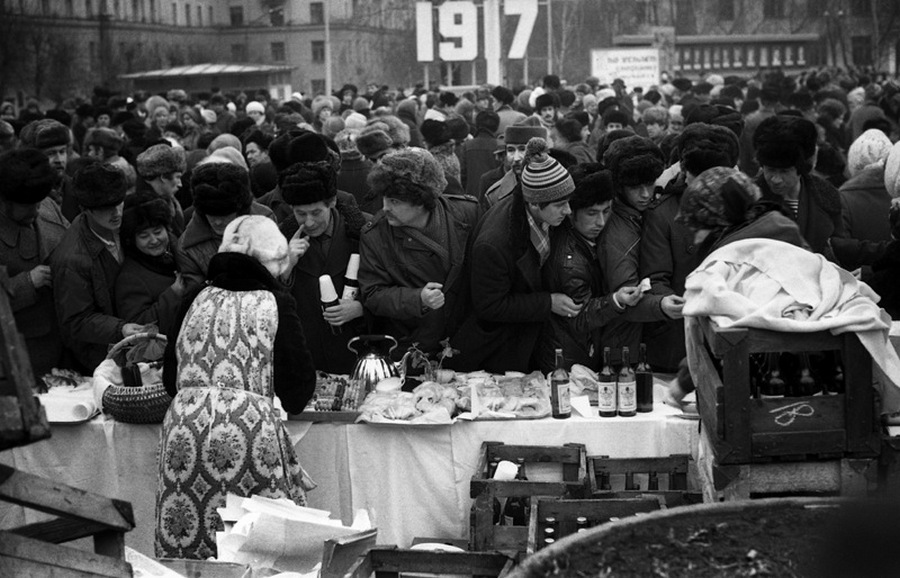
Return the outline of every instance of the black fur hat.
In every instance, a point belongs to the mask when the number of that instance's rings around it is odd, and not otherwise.
[[[130,246],[134,245],[135,236],[141,231],[149,228],[161,226],[167,228],[171,225],[172,219],[171,211],[166,201],[151,191],[144,191],[128,195],[125,200],[120,236],[123,243]]]
[[[311,163],[297,163],[289,167],[281,173],[281,191],[285,201],[291,205],[307,205],[322,201],[328,201],[337,195],[337,175],[332,165],[325,161]]]
[[[115,206],[123,202],[125,198],[128,185],[124,172],[115,166],[93,159],[86,163],[74,175],[73,182],[75,197],[79,205],[85,209],[101,208]]]
[[[248,213],[252,202],[252,197],[248,171],[241,167],[230,163],[208,163],[197,166],[193,171],[191,181],[194,208],[204,215],[224,216],[232,214],[243,215]]]
[[[665,168],[663,154],[657,145],[647,138],[636,136],[631,136],[614,141],[610,144],[603,157],[603,165],[611,171],[613,180],[617,187],[634,186],[654,182]]]
[[[10,202],[24,204],[34,204],[39,203],[48,196],[56,181],[57,176],[45,154],[36,148],[24,148],[6,152],[0,155],[0,198]]]
[[[753,142],[757,160],[761,166],[767,166],[775,168],[783,168],[796,167],[801,174],[807,173],[811,170],[810,159],[814,156],[817,136],[817,132],[814,124],[804,118],[784,115],[775,115],[762,121],[754,133]]]

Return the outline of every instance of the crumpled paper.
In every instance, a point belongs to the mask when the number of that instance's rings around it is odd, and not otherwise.
[[[46,412],[48,423],[74,423],[86,421],[99,413],[99,406],[95,403],[91,381],[87,381],[76,387],[62,386],[51,389],[48,393],[37,395]]]
[[[256,496],[245,498],[228,494],[225,507],[217,510],[225,525],[225,532],[217,532],[218,561],[247,564],[254,568],[265,567],[283,572],[312,573],[321,562],[326,540],[352,535],[372,528],[366,510],[358,510],[351,526],[346,528],[340,520],[332,520],[328,511],[298,506],[287,499],[273,499]]]

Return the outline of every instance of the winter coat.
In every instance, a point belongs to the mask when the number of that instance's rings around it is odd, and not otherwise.
[[[60,332],[63,342],[71,351],[80,370],[92,374],[97,365],[105,359],[109,346],[123,339],[122,328],[125,322],[116,315],[113,292],[121,265],[90,228],[86,216],[82,213],[74,220],[51,257],[52,281]]]
[[[755,149],[753,145],[753,139],[755,132],[761,123],[766,119],[776,115],[775,110],[769,109],[762,109],[749,114],[746,118],[739,141],[740,147],[738,166],[740,170],[751,177],[755,177],[759,171],[759,165],[756,159]]]
[[[512,169],[505,173],[501,179],[497,181],[487,189],[480,201],[484,211],[486,211],[503,200],[513,195],[514,191],[517,195],[522,195],[518,177]]]
[[[186,288],[202,284],[206,278],[208,265],[212,257],[217,253],[222,240],[212,229],[205,217],[195,211],[192,215],[176,247],[175,256],[177,264],[183,275]],[[274,219],[272,210],[257,202],[253,201],[248,214],[265,216]]]
[[[674,222],[679,210],[682,195],[686,187],[682,174],[666,187],[664,195],[643,214],[643,224],[640,246],[640,277],[651,279],[651,291],[643,296],[642,300],[658,300],[667,295],[683,295],[685,279],[701,262],[697,247],[694,243],[694,232],[684,225]],[[685,355],[684,324],[682,319],[665,319],[660,321],[645,323],[643,329],[643,340],[647,345],[648,362],[658,370],[674,372]]]
[[[468,302],[467,298],[466,249],[470,234],[478,220],[479,210],[477,201],[471,197],[444,194],[437,199],[449,223],[449,248],[451,263],[449,272],[445,276],[439,257],[410,236],[402,228],[389,225],[383,213],[379,213],[362,230],[360,245],[360,261],[359,282],[365,308],[373,314],[376,332],[393,336],[400,343],[394,354],[400,356],[413,343],[418,343],[421,350],[427,353],[438,352],[441,340],[452,336],[460,320],[465,318]],[[429,282],[441,282],[446,304],[440,309],[432,310],[422,307],[420,291]]]
[[[462,352],[451,360],[453,367],[464,371],[485,370],[502,374],[506,371],[529,371],[536,367],[534,355],[540,333],[551,317],[551,294],[542,276],[540,258],[530,239],[525,203],[519,191],[499,201],[482,219],[473,235],[474,239],[470,252],[472,312],[453,340],[454,347]]]
[[[888,246],[882,257],[872,266],[873,274],[867,281],[870,286],[881,298],[878,305],[885,309],[894,321],[900,320],[900,284],[898,280],[900,276],[900,242],[892,241]]]
[[[498,147],[498,141],[492,134],[482,131],[474,138],[466,141],[462,144],[459,156],[461,183],[466,193],[476,198],[480,198],[481,176],[497,167],[497,162],[495,158],[495,152]]]
[[[576,160],[578,164],[595,162],[595,149],[590,148],[584,141],[577,141],[558,145],[557,148],[571,154]]]
[[[159,329],[160,333],[167,334],[173,325],[181,297],[172,288],[176,275],[177,267],[173,255],[169,253],[160,258],[139,254],[138,249],[128,249],[115,286],[115,304],[117,313],[125,322],[143,324],[154,323]]]
[[[577,302],[585,304],[580,313],[572,319],[552,314],[539,339],[536,355],[539,368],[546,373],[555,368],[555,348],[562,348],[567,370],[575,363],[597,370],[600,366],[601,356],[600,330],[605,324],[619,316],[626,309],[616,307],[611,295],[605,286],[605,280],[593,246],[585,239],[566,221],[560,227],[560,232],[555,238],[551,254],[543,271],[547,289],[551,292],[564,293]]]
[[[35,288],[30,277],[30,271],[39,265],[48,263],[51,255],[60,244],[69,225],[56,203],[48,197],[39,204],[37,218],[33,226],[23,227],[0,215],[0,265],[6,268],[10,280],[6,288],[18,330],[25,339],[34,375],[39,377],[60,364],[63,347],[59,332],[52,287]],[[34,244],[24,241],[25,235],[34,240]]]
[[[890,224],[888,216],[891,203],[891,199],[884,184],[884,167],[872,167],[864,170],[846,182],[839,188],[844,231],[848,238],[878,242],[890,240]]]
[[[397,116],[409,129],[410,140],[407,146],[414,147],[424,148],[425,146],[424,140],[414,111],[407,110],[401,107],[397,112]]]
[[[814,175],[802,175],[801,182],[800,202],[796,221],[803,237],[814,252],[819,253],[832,261],[837,260],[829,242],[832,237],[844,237],[840,195],[834,187],[823,179]],[[771,192],[762,174],[755,180],[762,193],[763,200],[781,203],[786,214],[793,214],[784,202],[783,198]]]
[[[352,157],[342,155],[342,165],[337,177],[337,185],[339,190],[347,192],[355,198],[360,209],[364,212],[375,214],[382,208],[382,201],[380,197],[369,199],[365,198],[369,192],[367,181],[368,174],[371,170],[373,163],[361,155]]]
[[[351,254],[359,252],[360,231],[366,221],[366,216],[356,207],[338,201],[332,213],[333,229],[328,255],[323,257],[318,251],[308,250],[293,269],[289,283],[290,292],[297,304],[297,311],[306,335],[308,347],[317,370],[340,374],[352,373],[357,357],[347,349],[347,342],[353,337],[362,333],[365,327],[364,318],[359,318],[341,326],[340,330],[336,335],[324,318],[320,300],[319,277],[326,274],[330,276],[338,296],[343,294],[346,268]],[[289,240],[300,227],[292,215],[279,225],[282,232]]]

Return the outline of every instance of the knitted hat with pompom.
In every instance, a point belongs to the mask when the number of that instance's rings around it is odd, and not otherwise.
[[[523,197],[526,202],[535,204],[560,201],[570,196],[575,188],[574,182],[569,174],[558,161],[549,156],[547,141],[541,138],[535,137],[530,139],[526,146],[525,161],[525,167],[522,174],[522,185]]]

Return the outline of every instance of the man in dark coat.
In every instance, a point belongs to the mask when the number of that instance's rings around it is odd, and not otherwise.
[[[485,192],[480,201],[484,210],[486,210],[513,193],[519,186],[519,182],[524,164],[526,146],[530,139],[536,137],[543,139],[548,138],[548,133],[544,127],[524,125],[507,126],[504,137],[506,153],[504,165],[506,171],[502,178],[489,187]]]
[[[521,185],[491,208],[479,224],[471,251],[471,285],[473,312],[453,340],[455,347],[462,352],[452,363],[461,370],[481,369],[498,373],[509,371],[528,371],[537,367],[534,355],[540,333],[552,315],[575,317],[583,308],[565,293],[551,293],[542,275],[542,268],[550,257],[552,233],[571,212],[568,201],[574,189],[572,178],[558,162],[547,154],[547,142],[540,138],[532,138],[527,147]]]
[[[37,149],[28,148],[5,152],[0,157],[0,262],[10,277],[6,287],[16,324],[20,333],[24,336],[34,374],[39,377],[55,367],[60,367],[63,348],[59,333],[53,299],[51,270],[48,264],[49,258],[61,241],[69,224],[56,204],[48,196],[56,180],[56,175],[45,155]]]
[[[362,211],[374,214],[381,208],[379,203],[369,206],[367,178],[372,166],[371,162],[362,155],[356,144],[356,138],[360,132],[356,129],[345,129],[336,135],[335,142],[340,152],[341,166],[337,178],[337,185],[339,190],[349,192],[356,200],[358,205]]]
[[[499,116],[491,110],[478,112],[475,119],[476,134],[474,138],[466,141],[461,146],[459,157],[462,186],[468,195],[479,198],[481,179],[483,175],[497,166],[495,155],[498,143],[495,137],[499,122]]]
[[[358,269],[360,231],[365,222],[365,217],[355,205],[349,205],[338,199],[335,170],[329,162],[291,164],[280,176],[282,194],[286,202],[291,205],[293,214],[278,225],[289,242],[294,267],[289,280],[290,291],[297,303],[297,310],[307,338],[307,343],[316,368],[330,373],[347,374],[352,372],[356,358],[347,348],[347,342],[364,329],[362,304],[358,298],[344,298],[345,278],[351,258],[355,255],[353,266]],[[322,310],[320,279],[324,275],[329,276],[338,296],[342,297],[339,304]],[[356,279],[356,271],[351,271],[352,277]]]
[[[106,356],[109,346],[141,330],[141,325],[126,322],[117,316],[114,307],[114,285],[124,257],[118,231],[122,221],[123,203],[127,186],[124,173],[116,167],[94,160],[79,170],[73,178],[75,194],[82,211],[76,218],[51,257],[52,282],[60,331],[64,344],[71,350],[77,369],[90,376],[96,367]]]
[[[69,149],[72,139],[70,130],[60,122],[50,119],[35,120],[22,128],[19,137],[21,147],[31,147],[41,150],[47,157],[57,177],[49,196],[60,206],[63,215],[70,222],[74,220],[79,211],[72,186],[72,180],[66,173],[68,162]]]
[[[468,237],[479,216],[478,204],[475,198],[442,194],[447,182],[439,165],[432,155],[423,149],[408,148],[385,154],[369,175],[369,184],[373,192],[383,196],[383,211],[364,227],[361,240],[359,281],[365,307],[375,318],[374,322],[380,333],[392,335],[401,344],[395,353],[400,356],[413,342],[428,355],[439,351],[441,341],[452,336],[459,320],[465,318],[467,277],[464,270]]]

